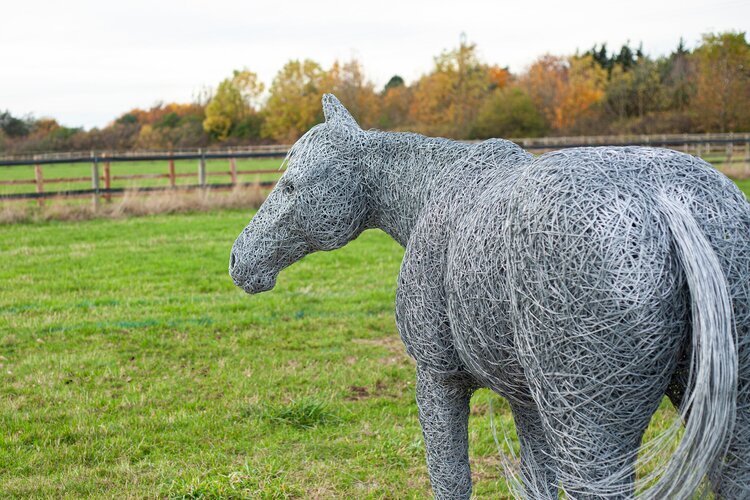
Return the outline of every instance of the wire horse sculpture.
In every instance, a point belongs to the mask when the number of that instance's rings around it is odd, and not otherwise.
[[[521,445],[518,496],[556,499],[562,490],[571,498],[629,498],[637,492],[645,498],[684,498],[695,494],[707,476],[717,498],[750,498],[750,203],[729,179],[698,158],[666,149],[631,147],[575,148],[534,157],[510,141],[490,140],[475,145],[414,134],[362,130],[334,95],[323,96],[324,123],[313,127],[290,149],[287,171],[232,247],[229,270],[234,282],[250,294],[272,289],[279,271],[312,252],[340,248],[368,228],[381,228],[406,249],[397,284],[396,317],[400,336],[417,366],[417,399],[432,489],[436,498],[470,498],[471,488],[467,432],[470,396],[477,388],[488,387],[509,400]],[[670,459],[652,476],[635,480],[635,463],[645,429],[665,393],[679,410],[684,433]]]

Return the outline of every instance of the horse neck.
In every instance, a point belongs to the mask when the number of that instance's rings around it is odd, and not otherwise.
[[[433,180],[446,168],[465,155],[470,145],[442,138],[432,138],[410,133],[395,133],[371,131],[367,142],[369,146],[362,158],[365,175],[365,183],[369,198],[371,211],[369,227],[379,228],[388,234],[405,247],[409,239],[411,232],[434,188]]]

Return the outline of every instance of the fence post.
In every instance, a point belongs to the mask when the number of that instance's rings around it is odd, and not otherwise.
[[[92,197],[92,204],[95,211],[99,208],[99,195],[100,183],[98,163],[98,159],[92,150],[91,154],[92,160],[92,171],[91,175],[93,192]]]
[[[729,141],[726,145],[725,153],[726,155],[725,162],[725,168],[731,168],[732,166],[734,149],[734,145],[730,137],[730,143]]]
[[[176,178],[174,158],[173,159],[172,154],[170,151],[169,166],[169,184],[170,188],[174,189],[176,185]]]
[[[236,187],[237,183],[237,171],[236,162],[235,158],[230,158],[230,167],[231,183],[233,187]]]
[[[111,194],[109,191],[111,188],[111,179],[110,162],[105,160],[104,167],[104,185],[106,192],[104,196],[105,199],[108,203],[111,202]],[[102,156],[106,158],[106,154]]]
[[[199,186],[203,188],[206,186],[206,168],[205,157],[202,149],[199,149],[200,158],[199,161],[198,176]]]
[[[41,164],[35,164],[35,175],[36,193],[40,194],[44,192],[44,186],[43,173]],[[40,197],[37,200],[37,205],[40,207],[44,206],[44,198]],[[36,159],[36,154],[33,158]]]

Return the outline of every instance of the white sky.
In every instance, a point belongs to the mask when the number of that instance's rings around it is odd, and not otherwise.
[[[267,84],[286,61],[293,58],[312,58],[327,67],[336,59],[360,58],[369,77],[380,87],[394,74],[401,74],[409,83],[431,68],[434,55],[458,45],[461,32],[476,43],[484,61],[508,66],[517,73],[543,53],[568,54],[606,41],[611,51],[630,39],[634,46],[642,41],[645,52],[657,56],[672,51],[682,36],[692,48],[706,31],[743,30],[750,29],[750,0],[631,0],[622,3],[603,0],[521,0],[507,1],[465,0],[458,2],[435,0],[320,1],[218,0],[4,0],[0,13],[0,110],[8,109],[15,114],[54,117],[67,126],[101,127],[132,107],[148,107],[159,101],[187,102],[204,86],[214,87],[235,68],[249,67]]]

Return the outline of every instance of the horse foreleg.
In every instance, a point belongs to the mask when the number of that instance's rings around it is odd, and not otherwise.
[[[434,496],[438,499],[469,499],[472,489],[468,452],[468,429],[469,405],[473,387],[465,376],[438,374],[422,368],[417,370],[417,402],[419,410],[419,418],[422,428],[425,443],[428,469]]]

